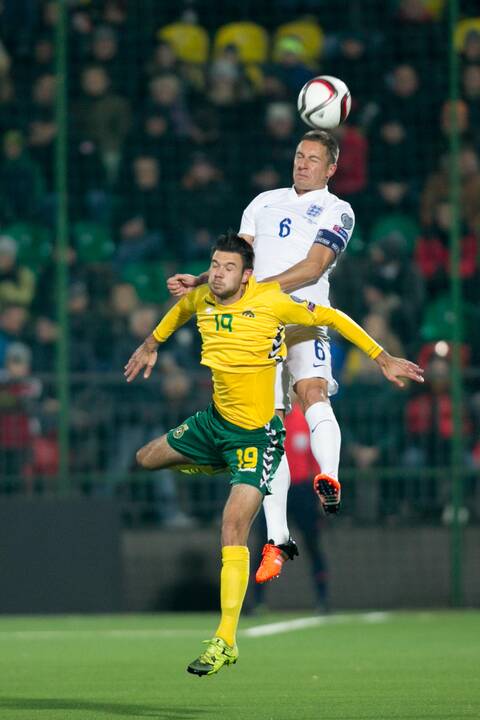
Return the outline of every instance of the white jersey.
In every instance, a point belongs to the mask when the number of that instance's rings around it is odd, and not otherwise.
[[[354,214],[349,203],[341,200],[325,188],[298,195],[293,187],[263,192],[248,205],[243,214],[239,233],[253,236],[255,253],[254,274],[258,280],[278,274],[290,268],[305,258],[314,243],[319,243],[331,248],[337,257],[346,247],[354,228]],[[307,299],[324,306],[329,306],[329,276],[332,265],[316,283],[295,290],[290,294],[303,299]]]

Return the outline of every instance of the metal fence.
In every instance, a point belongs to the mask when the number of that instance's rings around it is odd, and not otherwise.
[[[476,2],[456,0],[358,0],[282,2],[230,3],[83,2],[63,1],[23,4],[25,15],[4,3],[0,63],[3,154],[0,168],[2,256],[14,245],[19,268],[18,292],[11,294],[11,269],[0,267],[0,350],[4,357],[0,393],[0,493],[110,493],[122,499],[126,524],[207,522],[219,514],[225,495],[225,478],[183,478],[171,472],[145,477],[134,467],[135,448],[209,400],[208,378],[198,372],[198,341],[190,327],[168,348],[157,377],[149,385],[126,389],[120,372],[125,360],[162,312],[166,299],[165,278],[176,269],[196,271],[205,267],[212,238],[227,226],[238,227],[242,207],[258,192],[289,183],[292,152],[302,130],[295,109],[295,96],[304,80],[318,73],[342,76],[353,93],[351,118],[338,132],[342,159],[331,189],[352,203],[358,220],[354,236],[332,279],[333,301],[366,325],[382,316],[379,340],[427,366],[427,386],[398,394],[378,382],[341,343],[335,343],[335,362],[342,389],[334,404],[343,432],[344,514],[356,523],[448,523],[452,529],[452,592],[456,603],[461,600],[462,528],[479,520],[480,415],[479,273],[480,193],[480,21]]]

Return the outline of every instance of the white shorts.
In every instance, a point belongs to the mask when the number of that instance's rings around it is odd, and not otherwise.
[[[275,387],[275,409],[290,410],[290,391],[297,381],[310,378],[324,378],[328,384],[328,396],[336,395],[338,388],[338,384],[332,375],[330,345],[323,328],[292,325],[286,327],[285,341],[287,348],[287,358],[277,367]]]

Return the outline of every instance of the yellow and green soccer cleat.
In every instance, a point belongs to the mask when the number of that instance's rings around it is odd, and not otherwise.
[[[236,645],[232,647],[228,645],[224,640],[218,637],[214,637],[213,639],[204,641],[208,646],[206,650],[196,659],[189,664],[187,668],[188,672],[199,676],[216,674],[223,665],[232,665],[236,663],[239,655],[238,649]]]

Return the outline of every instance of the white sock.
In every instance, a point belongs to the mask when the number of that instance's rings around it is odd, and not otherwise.
[[[332,408],[330,404],[326,402],[317,402],[310,406],[305,413],[305,417],[309,426],[311,433],[310,439],[312,452],[320,468],[321,472],[337,479],[339,467],[341,442],[341,432]]]
[[[287,497],[290,484],[290,472],[286,455],[284,454],[271,483],[272,494],[264,497],[263,506],[267,527],[267,540],[273,540],[275,545],[282,544],[288,542],[290,535],[287,522]]]

